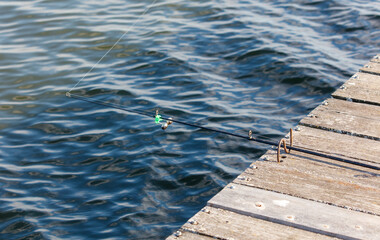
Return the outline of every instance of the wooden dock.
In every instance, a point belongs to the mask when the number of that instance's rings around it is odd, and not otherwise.
[[[293,151],[289,154],[282,154],[282,161],[277,163],[277,151],[273,148],[256,161],[231,183],[209,201],[205,207],[167,239],[276,239],[380,239],[380,171],[301,153]],[[315,109],[299,123],[294,132],[294,145],[314,151],[380,167],[380,53],[356,73],[328,99]]]

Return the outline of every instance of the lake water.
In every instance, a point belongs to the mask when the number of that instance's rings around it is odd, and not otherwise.
[[[130,30],[72,92],[99,100],[121,104],[133,109],[153,112],[158,108],[161,113],[227,131],[243,134],[253,131],[254,136],[277,141],[304,116],[326,98],[380,50],[380,3],[376,1],[305,1],[201,0],[185,1],[159,0],[142,16],[153,1],[143,0],[38,0],[32,1],[0,0],[0,239],[164,239],[204,206],[209,199],[265,152],[268,147],[227,136],[174,124],[165,131],[155,124],[153,119],[87,103],[66,97],[65,93],[80,80],[126,31]]]

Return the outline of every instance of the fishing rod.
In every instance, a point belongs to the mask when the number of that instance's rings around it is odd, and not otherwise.
[[[222,130],[214,128],[207,127],[192,123],[187,122],[169,117],[163,116],[159,114],[157,109],[154,115],[145,111],[131,109],[124,106],[94,99],[74,94],[67,92],[66,95],[67,97],[103,106],[121,110],[127,112],[154,118],[156,124],[161,124],[161,128],[164,130],[171,124],[174,122],[180,124],[192,127],[227,135],[247,140],[277,147],[277,162],[280,162],[280,150],[282,146],[286,153],[290,153],[290,149],[291,150],[329,159],[333,160],[363,167],[376,170],[380,170],[380,167],[375,166],[338,157],[318,152],[313,151],[298,147],[293,147],[293,132],[291,128],[290,133],[290,145],[287,147],[285,139],[281,139],[278,143],[272,141],[255,138],[252,135],[252,131],[249,131],[248,136],[243,135],[229,132]],[[160,123],[165,120],[167,122]]]

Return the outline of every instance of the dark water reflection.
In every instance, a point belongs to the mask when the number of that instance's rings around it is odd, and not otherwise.
[[[264,152],[266,147],[247,143],[233,138],[173,124],[165,133],[150,119],[65,98],[65,94],[107,51],[144,11],[151,1],[115,0],[106,1],[40,0],[36,1],[0,1],[0,231],[1,239],[162,239],[179,227],[205,204],[218,191]],[[73,92],[102,100],[107,100],[141,110],[153,111],[158,108],[166,114],[209,126],[244,134],[251,128],[256,136],[277,140],[378,51],[380,44],[380,6],[377,2],[347,1],[203,1],[159,1],[153,7],[84,80]]]

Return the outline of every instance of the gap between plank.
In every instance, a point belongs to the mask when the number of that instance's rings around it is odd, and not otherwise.
[[[350,99],[349,101],[347,98],[335,95],[332,95],[331,97],[338,100],[342,100],[350,102],[350,100],[352,101],[352,102],[364,104],[375,106],[380,106],[380,103],[368,101],[354,98],[348,98]]]

